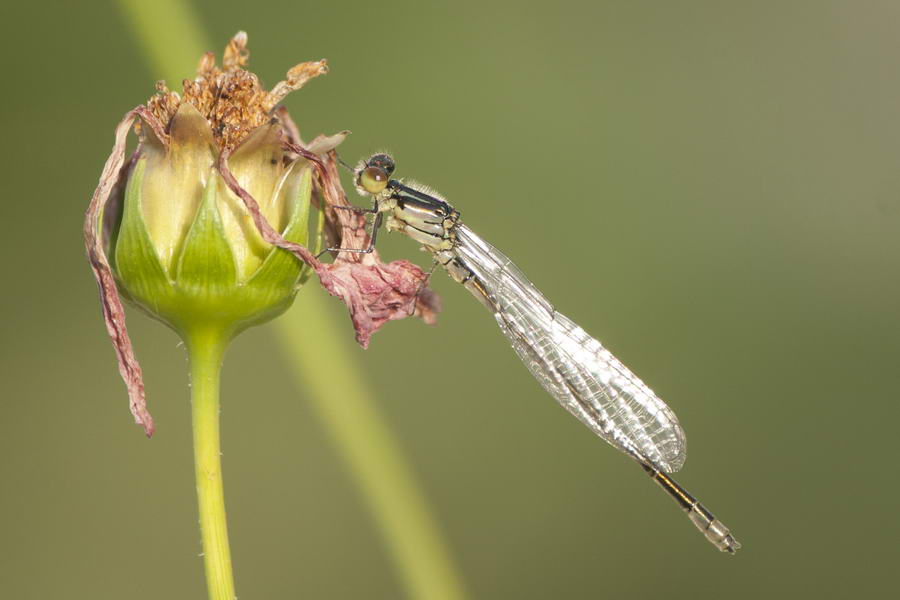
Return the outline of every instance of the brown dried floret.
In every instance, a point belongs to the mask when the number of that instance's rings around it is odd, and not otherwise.
[[[189,102],[205,117],[220,149],[234,149],[253,130],[272,119],[272,109],[291,92],[301,88],[308,80],[328,72],[326,60],[300,63],[289,70],[285,80],[277,83],[271,91],[265,90],[256,75],[244,69],[249,57],[246,32],[238,32],[225,48],[222,68],[217,67],[214,53],[208,52],[201,58],[196,79],[184,79],[182,94],[169,90],[163,81],[157,84],[158,93],[149,100],[147,105],[151,112],[163,123],[169,123],[182,102]]]

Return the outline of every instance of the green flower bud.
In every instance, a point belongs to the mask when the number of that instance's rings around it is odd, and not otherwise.
[[[104,319],[129,393],[131,412],[149,436],[154,431],[153,420],[146,408],[142,373],[127,331],[120,295],[174,329],[189,344],[202,337],[223,346],[242,329],[269,320],[287,309],[312,266],[325,268],[308,248],[310,203],[314,186],[321,203],[322,187],[336,188],[336,173],[326,174],[325,155],[333,171],[334,149],[347,134],[315,138],[308,148],[303,146],[296,127],[279,101],[312,78],[327,72],[324,60],[298,64],[270,91],[263,89],[255,75],[243,68],[247,62],[246,35],[241,31],[227,44],[221,69],[210,52],[201,59],[196,79],[185,81],[181,95],[158,83],[156,96],[127,113],[116,129],[116,141],[86,213],[84,232],[88,258],[98,284]],[[133,125],[140,141],[129,161],[125,161],[126,138]],[[320,209],[317,231],[320,238],[325,218]]]
[[[195,327],[227,328],[233,334],[253,324],[268,320],[284,311],[292,302],[304,265],[288,253],[263,241],[242,201],[226,185],[216,167],[219,150],[207,120],[189,102],[182,102],[168,126],[168,145],[157,138],[150,128],[142,128],[143,140],[130,169],[125,188],[122,219],[115,240],[112,265],[122,292],[133,302],[183,335]],[[281,125],[272,121],[253,130],[231,155],[228,163],[234,176],[257,201],[264,217],[286,240],[307,245],[312,167],[304,158],[287,158],[282,148]]]

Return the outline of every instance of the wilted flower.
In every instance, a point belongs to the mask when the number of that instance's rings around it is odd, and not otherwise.
[[[187,340],[201,330],[215,328],[230,338],[248,326],[269,320],[289,307],[308,267],[317,273],[324,288],[347,303],[362,346],[384,322],[416,313],[431,322],[437,309],[437,298],[423,286],[427,278],[420,268],[404,260],[383,265],[376,254],[340,253],[331,264],[320,263],[308,248],[310,203],[318,206],[329,244],[360,249],[369,245],[363,215],[332,207],[348,205],[338,181],[335,149],[348,132],[303,143],[287,111],[277,105],[287,94],[327,71],[325,60],[298,64],[270,92],[263,89],[255,75],[243,69],[247,60],[246,35],[240,32],[228,43],[221,70],[210,52],[203,57],[195,80],[185,80],[181,95],[157,83],[158,93],[145,104],[129,111],[116,129],[116,142],[86,216],[85,238],[89,259],[99,285],[104,317],[128,388],[134,418],[152,435],[153,423],[146,409],[141,372],[128,337],[119,292],[149,314],[164,322]],[[140,143],[128,161],[124,162],[126,136],[134,123]]]

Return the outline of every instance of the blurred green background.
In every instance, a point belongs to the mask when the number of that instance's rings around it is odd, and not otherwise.
[[[333,3],[292,2],[197,1],[195,7],[217,54],[238,28],[250,33],[251,67],[271,86],[295,62],[328,57],[332,71],[286,101],[305,134],[353,130],[341,153],[350,160],[387,147],[399,161],[398,174],[433,184],[457,205],[469,225],[516,260],[557,307],[599,338],[675,408],[689,436],[689,461],[678,479],[731,527],[745,548],[734,558],[717,554],[641,471],[559,408],[528,375],[482,307],[440,273],[433,280],[446,305],[436,328],[410,320],[389,324],[366,351],[350,348],[426,493],[472,598],[844,598],[889,595],[898,556],[897,394],[900,376],[900,3],[800,1]],[[0,598],[201,598],[205,595],[194,494],[185,354],[173,333],[133,311],[129,320],[159,430],[151,442],[133,424],[83,252],[81,220],[123,112],[149,97],[157,78],[114,3],[4,3],[2,124],[3,284],[0,362]],[[289,362],[268,325],[239,337],[226,358],[222,413],[225,480],[238,592],[241,598],[399,598],[404,590],[352,480],[290,374]],[[428,261],[403,237],[386,235],[379,246],[387,257]],[[311,284],[300,294],[296,311],[321,290]]]

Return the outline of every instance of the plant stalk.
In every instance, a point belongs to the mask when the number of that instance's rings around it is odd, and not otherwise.
[[[195,471],[205,571],[210,600],[234,600],[235,595],[225,510],[221,461],[219,426],[219,387],[221,363],[228,340],[217,331],[202,331],[187,337],[191,371],[191,394]]]
[[[344,319],[343,310],[328,302],[327,296],[319,290],[308,290],[296,299],[294,307],[272,324],[285,350],[300,389],[305,389],[310,406],[334,442],[337,452],[347,466],[367,508],[381,534],[408,598],[426,600],[465,600],[467,593],[439,524],[409,462],[366,383],[348,335],[339,335],[340,325],[335,322],[337,312]]]

